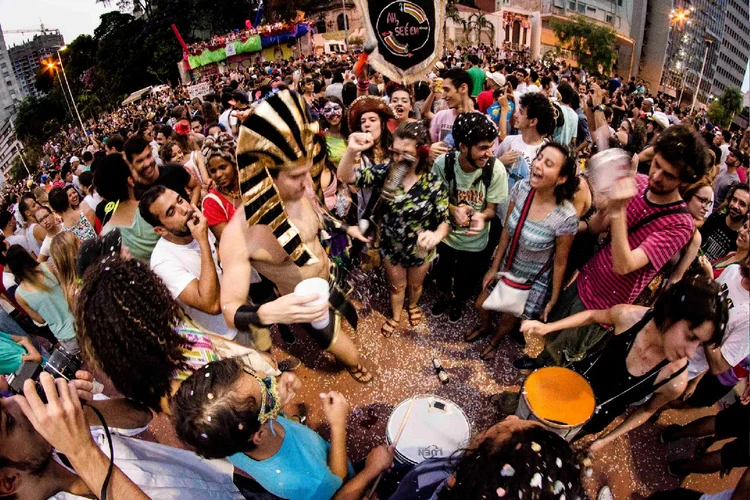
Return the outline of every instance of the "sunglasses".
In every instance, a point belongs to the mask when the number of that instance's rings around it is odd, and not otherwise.
[[[328,118],[334,116],[340,116],[342,113],[342,109],[340,105],[335,104],[333,105],[327,105],[323,108],[322,113],[324,117]]]

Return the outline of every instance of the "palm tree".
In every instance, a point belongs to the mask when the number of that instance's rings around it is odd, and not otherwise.
[[[465,28],[468,32],[467,37],[471,43],[473,37],[472,34],[476,33],[476,42],[481,44],[481,38],[482,34],[485,30],[489,31],[490,44],[494,45],[495,33],[495,27],[486,17],[482,12],[475,12],[470,15],[467,22],[465,24]]]
[[[444,48],[444,56],[447,56],[447,19],[453,20],[454,24],[458,24],[462,26],[465,31],[467,28],[467,23],[465,19],[461,16],[456,6],[458,0],[448,0],[446,6],[446,10],[445,14],[446,18],[443,26]]]

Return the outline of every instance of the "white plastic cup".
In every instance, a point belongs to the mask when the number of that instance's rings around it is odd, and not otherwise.
[[[320,305],[328,302],[330,293],[328,281],[318,277],[306,279],[297,284],[294,290],[295,296],[318,295],[319,298],[307,303],[306,305],[311,306]],[[329,314],[324,319],[310,323],[317,330],[324,330],[329,324]]]

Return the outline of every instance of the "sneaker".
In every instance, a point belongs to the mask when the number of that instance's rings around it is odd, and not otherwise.
[[[459,322],[462,316],[463,312],[463,305],[455,303],[450,306],[448,315],[450,323],[454,324]]]
[[[614,500],[614,497],[612,493],[610,488],[607,486],[603,486],[599,491],[597,496],[597,500]]]
[[[287,345],[292,345],[296,343],[296,338],[290,327],[287,325],[278,324],[277,326],[279,330],[282,339]]]
[[[664,444],[678,440],[674,436],[674,432],[681,428],[681,426],[676,424],[671,424],[664,428],[660,434],[659,439],[660,443]]]
[[[440,317],[447,312],[450,307],[451,302],[447,300],[440,300],[434,304],[431,310],[431,315],[434,317]]]
[[[518,346],[522,348],[526,347],[526,342],[525,338],[523,334],[520,330],[520,325],[514,328],[508,335],[511,341]]]
[[[535,358],[531,358],[526,356],[517,359],[513,362],[513,366],[518,370],[534,370],[538,368],[541,368],[541,364]]]
[[[278,369],[282,372],[289,372],[293,371],[297,369],[302,365],[301,361],[297,358],[292,356],[283,360],[278,363]]]
[[[690,474],[682,468],[689,462],[685,459],[680,459],[669,463],[667,467],[667,472],[671,475],[678,478],[684,478]]]

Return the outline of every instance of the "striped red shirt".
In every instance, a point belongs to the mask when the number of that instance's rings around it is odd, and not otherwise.
[[[619,275],[613,269],[611,243],[600,249],[581,270],[577,282],[579,297],[588,310],[607,309],[619,304],[632,304],[661,268],[678,252],[682,250],[689,241],[694,231],[694,225],[691,215],[687,213],[673,213],[654,219],[632,232],[628,231],[628,240],[631,251],[641,247],[650,261],[644,267],[625,275]],[[681,205],[685,206],[684,201],[663,205],[655,205],[646,199],[648,175],[637,174],[638,194],[629,201],[626,210],[628,228],[634,227],[636,223],[651,214],[673,209]]]

